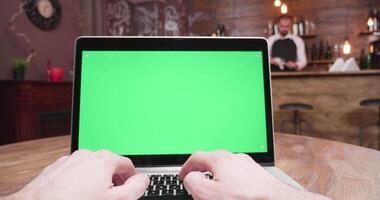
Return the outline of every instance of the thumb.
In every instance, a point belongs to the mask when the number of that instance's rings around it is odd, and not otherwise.
[[[143,195],[149,184],[149,179],[147,175],[141,174],[136,174],[127,179],[122,185],[111,188],[111,193],[114,198],[111,199],[123,199],[134,200],[139,198]]]
[[[183,182],[188,192],[192,195],[194,199],[200,200],[205,199],[219,199],[218,196],[219,191],[218,190],[218,183],[212,180],[206,178],[206,177],[203,173],[196,171],[194,171],[187,174],[184,179]]]

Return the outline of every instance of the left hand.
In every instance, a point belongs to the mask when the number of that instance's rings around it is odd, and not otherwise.
[[[70,156],[63,156],[54,163],[46,168],[33,180],[22,189],[14,194],[5,198],[11,200],[18,199],[58,200],[74,199],[81,200],[118,200],[122,199],[131,200],[140,198],[144,193],[149,183],[149,178],[145,175],[136,173],[135,169],[130,159],[111,153],[110,151],[104,150],[93,152],[86,150],[80,150],[75,152]]]

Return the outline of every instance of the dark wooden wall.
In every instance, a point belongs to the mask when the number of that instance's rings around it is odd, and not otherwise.
[[[342,44],[345,36],[348,36],[352,45],[352,55],[358,57],[363,47],[367,52],[368,43],[379,38],[374,36],[363,36],[359,37],[359,33],[366,29],[366,24],[368,16],[369,10],[375,8],[380,9],[380,0],[320,0],[316,1],[312,0],[285,0],[288,6],[289,14],[298,17],[302,16],[308,20],[313,21],[316,25],[316,31],[317,37],[310,40],[306,40],[306,44],[310,45],[314,42],[318,42],[321,40],[328,41],[332,44]],[[200,5],[198,10],[215,10],[215,16],[214,20],[202,28],[210,33],[217,23],[222,23],[226,25],[228,34],[236,36],[265,36],[265,30],[269,21],[275,17],[280,15],[280,9],[275,7],[272,0],[213,0],[205,1],[198,0],[194,3]]]
[[[232,36],[265,36],[268,22],[280,15],[280,9],[275,7],[272,0],[170,0],[161,1],[155,0],[106,0],[104,4],[104,18],[105,20],[104,35],[112,35],[109,28],[114,24],[124,20],[124,30],[123,35],[196,35],[201,36],[210,35],[214,30],[219,22],[226,26],[227,35]],[[373,36],[363,36],[359,37],[359,33],[366,29],[366,23],[369,10],[375,8],[380,9],[380,0],[375,0],[286,0],[290,14],[296,17],[302,17],[316,24],[316,38],[306,40],[306,44],[310,46],[314,42],[318,44],[320,40],[327,41],[331,44],[342,44],[346,35],[348,36],[353,46],[352,55],[359,57],[362,48],[367,49],[369,42],[380,38]],[[109,5],[124,7],[124,19],[120,18],[120,14],[109,9]],[[178,31],[168,31],[165,25],[169,20],[177,25]]]

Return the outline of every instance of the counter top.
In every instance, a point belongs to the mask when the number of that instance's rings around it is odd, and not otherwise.
[[[291,72],[272,72],[271,75],[273,77],[304,77],[323,76],[354,76],[373,75],[380,75],[380,69],[372,70],[363,70],[355,72],[338,72],[318,71],[311,71]]]

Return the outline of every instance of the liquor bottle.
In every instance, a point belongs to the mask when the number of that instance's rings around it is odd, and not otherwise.
[[[372,15],[373,17],[372,16],[373,21],[373,25],[374,31],[378,31],[380,30],[379,17],[379,13],[377,9],[373,9]]]
[[[317,60],[317,50],[318,52],[317,47],[316,45],[313,41],[311,49],[310,57],[312,61]]]
[[[224,37],[225,35],[225,28],[224,24],[218,24],[218,28],[220,31],[220,32],[219,36]]]
[[[367,24],[368,30],[369,32],[373,32],[375,30],[374,25],[374,18],[372,10],[370,10],[368,16]]]
[[[300,36],[305,35],[305,26],[304,19],[301,17],[300,21],[298,23],[298,30],[299,28],[298,32]]]
[[[334,53],[333,58],[335,59],[339,57],[340,57],[340,45],[339,44],[335,44],[334,47]]]
[[[298,24],[298,20],[295,16],[294,19],[294,21],[292,29],[294,35],[299,35],[298,29],[299,30]]]
[[[220,27],[218,23],[216,30],[215,28],[215,30],[216,36],[219,37],[220,37],[220,32],[222,31],[218,28]]]
[[[332,58],[332,50],[331,46],[327,40],[326,44],[325,59],[327,60],[331,60]]]
[[[368,68],[366,66],[366,60],[365,51],[362,47],[360,55],[360,65],[359,63],[360,69],[364,69]]]
[[[318,54],[318,58],[319,60],[323,60],[324,59],[325,49],[323,41],[321,40],[319,45]]]
[[[274,34],[277,35],[279,31],[278,28],[278,24],[275,24],[274,27]]]
[[[366,68],[369,69],[373,68],[371,66],[372,63],[371,62],[371,55],[369,54],[367,54],[366,64]]]
[[[307,60],[310,60],[311,55],[310,54],[310,49],[309,45],[305,44],[305,52]]]
[[[274,33],[274,28],[273,23],[274,22],[270,21],[268,23],[268,35],[273,35]]]
[[[305,23],[304,29],[305,35],[310,35],[310,22],[307,20],[304,21]]]

